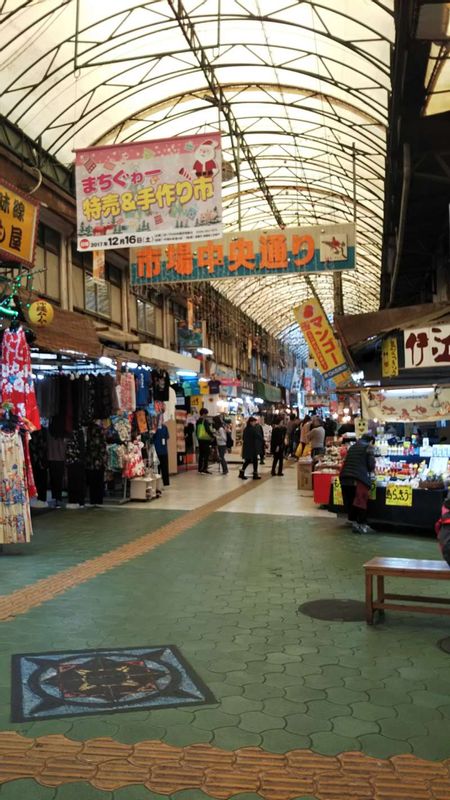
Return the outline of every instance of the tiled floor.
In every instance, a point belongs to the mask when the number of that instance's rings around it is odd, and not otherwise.
[[[284,477],[240,484],[235,469],[228,477],[185,474],[174,479],[162,498],[152,504],[82,512],[56,512],[36,520],[36,536],[26,555],[0,559],[0,588],[4,595],[114,550],[124,543],[139,543],[147,532],[159,546],[142,548],[126,561],[117,558],[109,570],[88,579],[0,625],[0,782],[0,800],[92,800],[149,800],[169,796],[187,800],[205,797],[280,800],[346,800],[350,798],[385,800],[449,800],[450,791],[450,657],[437,648],[438,640],[448,635],[448,624],[439,617],[388,614],[384,624],[370,628],[363,623],[321,622],[299,614],[298,607],[307,600],[329,597],[363,599],[362,562],[375,555],[438,558],[435,541],[405,534],[355,537],[338,519],[314,508],[310,499],[297,493],[294,469],[287,469]],[[21,723],[10,723],[10,658],[13,653],[105,647],[133,647],[175,644],[218,699],[217,705]],[[238,486],[246,489],[242,497],[222,497]],[[213,499],[217,503],[206,513],[195,510]],[[420,590],[429,594],[433,587],[425,585]]]

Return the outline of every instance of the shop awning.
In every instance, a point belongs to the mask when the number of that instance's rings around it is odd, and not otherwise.
[[[139,355],[158,366],[170,369],[184,370],[199,373],[201,368],[201,362],[197,359],[182,355],[174,351],[151,344],[147,343],[140,345],[139,351]]]
[[[335,315],[334,320],[334,325],[344,346],[351,347],[364,342],[373,337],[379,336],[390,331],[407,328],[432,322],[450,314],[450,302],[441,302],[389,309],[385,309],[378,312],[352,315]]]
[[[261,398],[267,402],[272,402],[274,403],[281,402],[282,398],[282,392],[280,387],[273,386],[273,385],[264,383],[259,381],[260,382],[256,382],[255,387],[256,396]]]
[[[64,310],[54,306],[54,319],[48,327],[39,327],[35,325],[29,324],[36,336],[35,345],[41,349],[57,353],[62,352],[71,355],[84,355],[94,358],[100,357],[102,353],[102,346],[100,342],[92,320],[87,316]]]

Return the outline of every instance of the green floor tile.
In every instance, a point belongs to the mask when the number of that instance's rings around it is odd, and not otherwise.
[[[0,796],[1,800],[54,800],[56,793],[56,789],[49,787],[45,787],[32,780],[24,779],[10,782],[0,785]]]
[[[269,730],[262,733],[262,747],[270,752],[283,753],[296,749],[308,749],[311,745],[311,741],[307,736],[296,734],[286,730]]]
[[[223,727],[213,731],[213,738],[211,742],[214,746],[222,748],[226,750],[235,750],[244,747],[260,747],[263,737],[259,734],[233,727]]]

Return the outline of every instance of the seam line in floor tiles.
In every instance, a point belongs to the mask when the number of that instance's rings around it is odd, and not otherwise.
[[[76,586],[98,576],[150,551],[178,536],[205,519],[222,507],[253,490],[269,479],[271,475],[264,475],[260,481],[241,486],[197,508],[185,513],[181,516],[157,529],[103,554],[56,573],[9,594],[0,596],[0,622],[7,622],[50,600]]]
[[[99,790],[111,792],[130,786],[139,786],[163,796],[169,796],[184,790],[201,790],[205,796],[225,800],[239,793],[255,793],[265,800],[291,800],[305,795],[320,800],[358,798],[365,800],[441,800],[450,796],[450,761],[428,761],[409,754],[397,755],[387,759],[374,758],[359,752],[345,752],[333,757],[299,748],[283,754],[271,753],[257,747],[246,747],[228,751],[203,743],[177,747],[154,739],[132,744],[121,743],[109,737],[95,738],[84,741],[72,740],[60,734],[29,738],[12,731],[0,732],[0,785],[23,779],[33,779],[40,785],[54,788],[73,782],[83,782]]]

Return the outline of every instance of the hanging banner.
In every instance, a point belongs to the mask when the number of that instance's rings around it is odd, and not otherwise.
[[[35,249],[37,238],[37,230],[39,218],[39,204],[34,200],[5,181],[0,181],[0,255],[6,260],[20,261],[23,265],[33,267],[35,259]]]
[[[435,421],[441,419],[447,419],[450,415],[450,388],[437,388],[434,390],[414,389],[407,393],[404,389],[401,396],[396,396],[389,392],[366,390],[361,391],[362,413],[364,417],[381,422],[420,422]]]
[[[203,341],[203,336],[201,323],[195,324],[191,330],[188,326],[187,323],[179,320],[177,330],[179,349],[183,350],[196,352],[198,348],[202,347]]]
[[[404,357],[405,369],[412,368],[422,368],[450,366],[450,324],[443,324],[430,327],[420,327],[404,331]]]
[[[77,205],[78,251],[124,247],[138,248],[150,244],[184,243],[220,237],[222,233],[221,136],[217,133],[199,135],[76,150],[75,170]]]
[[[226,234],[219,240],[202,241],[194,246],[189,245],[190,238],[181,236],[175,241],[180,243],[172,247],[152,247],[131,251],[130,258],[131,283],[136,285],[187,280],[192,281],[241,277],[254,277],[336,271],[355,268],[355,227],[353,223],[336,225],[295,228],[232,232]]]
[[[93,281],[96,283],[105,283],[105,250],[98,250],[93,252]]]
[[[382,377],[396,377],[399,373],[397,339],[393,335],[383,340],[382,345]]]
[[[351,382],[351,374],[327,317],[318,300],[311,299],[294,308],[294,315],[301,329],[306,340],[311,354],[324,378],[333,380],[338,385]]]

